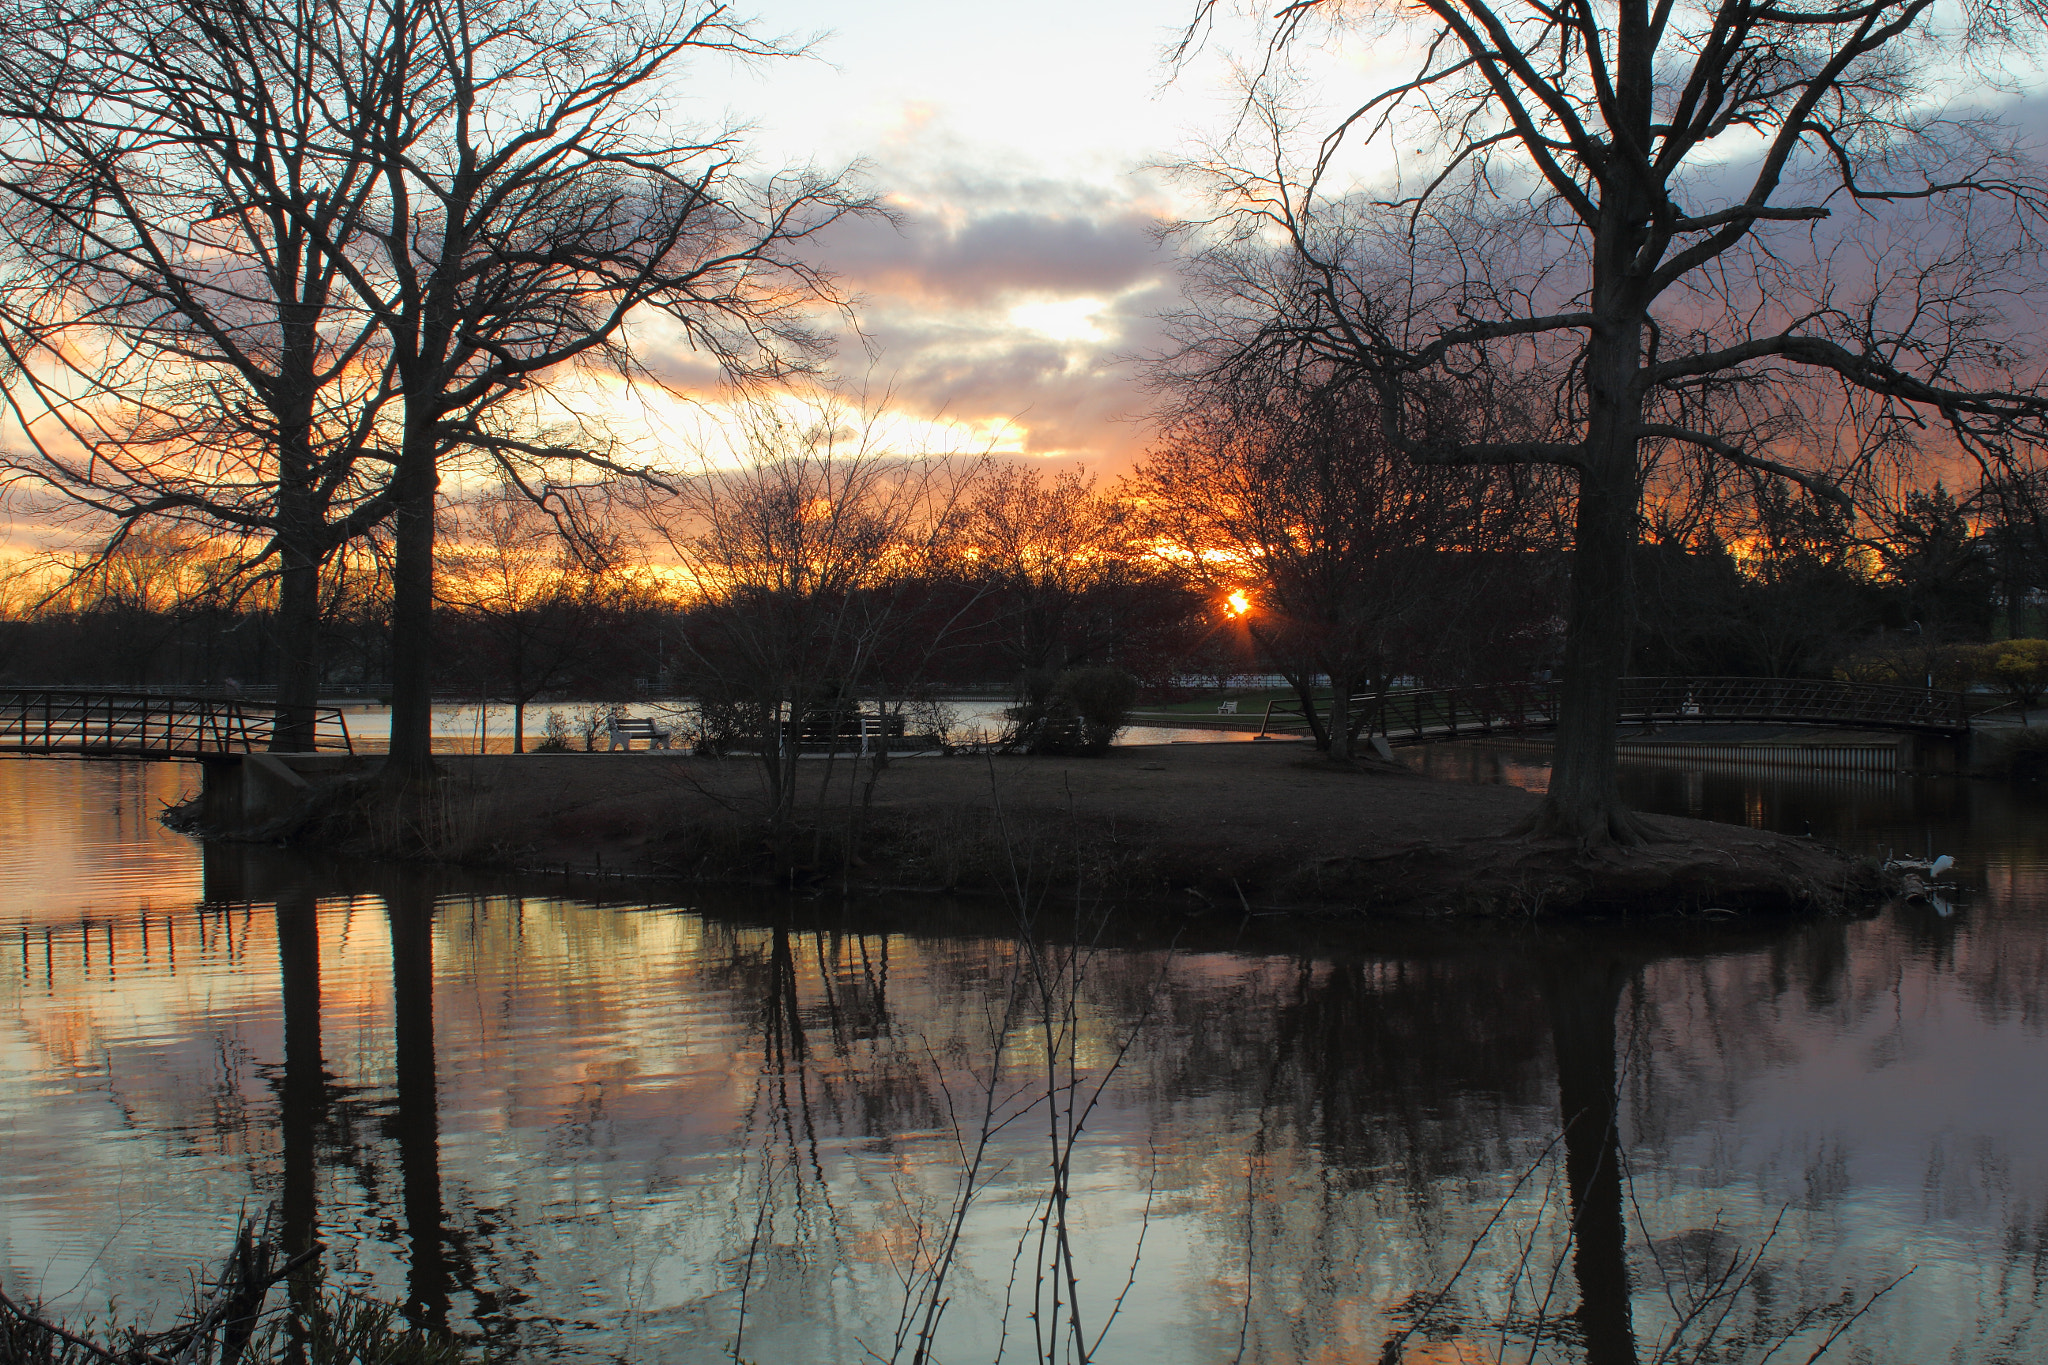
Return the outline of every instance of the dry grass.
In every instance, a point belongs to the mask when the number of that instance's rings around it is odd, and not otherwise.
[[[1129,746],[1101,759],[991,756],[898,760],[866,799],[849,763],[806,765],[795,822],[771,829],[761,775],[752,761],[640,753],[446,757],[438,780],[405,810],[368,779],[332,784],[296,837],[343,852],[533,871],[990,892],[1027,873],[1113,897],[1242,910],[1245,906],[1503,915],[1728,910],[1801,913],[1855,908],[1883,892],[1874,871],[1813,842],[1698,821],[1656,817],[1647,845],[1603,850],[1511,835],[1537,798],[1515,788],[1434,781],[1382,763],[1336,770],[1296,744]]]

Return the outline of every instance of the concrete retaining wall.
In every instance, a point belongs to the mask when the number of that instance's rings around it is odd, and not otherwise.
[[[358,755],[327,753],[284,754],[250,753],[224,755],[202,759],[201,821],[206,827],[226,832],[249,831],[286,814],[304,798],[315,780],[363,769],[370,760]]]

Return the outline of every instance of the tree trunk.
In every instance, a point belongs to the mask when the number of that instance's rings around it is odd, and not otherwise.
[[[1331,690],[1327,722],[1327,753],[1332,762],[1347,763],[1352,759],[1354,747],[1350,706],[1353,678],[1333,671],[1328,674]]]
[[[524,713],[527,703],[522,699],[515,699],[512,704],[514,715],[513,753],[523,755]]]
[[[1546,799],[1530,827],[1532,832],[1573,838],[1585,842],[1641,842],[1644,826],[1627,810],[1618,790],[1616,746],[1621,680],[1626,668],[1632,609],[1632,553],[1637,535],[1640,491],[1637,454],[1643,397],[1638,389],[1644,314],[1625,299],[1615,300],[1620,287],[1606,281],[1596,286],[1595,312],[1616,319],[1597,327],[1587,351],[1586,386],[1590,411],[1579,482],[1568,603],[1564,673],[1551,779]],[[1621,267],[1596,268],[1596,275],[1621,273]]]
[[[391,738],[384,774],[404,782],[432,775],[431,737],[433,600],[435,565],[435,517],[438,477],[430,440],[408,435],[395,516],[392,598]]]
[[[1619,960],[1588,955],[1557,945],[1545,967],[1544,992],[1551,1020],[1574,1238],[1573,1265],[1580,1292],[1579,1320],[1587,1365],[1636,1365],[1637,1353],[1633,1331],[1616,1094],[1615,1014],[1629,972]]]
[[[789,828],[794,811],[797,764],[801,749],[801,702],[778,700],[772,707],[764,708],[767,724],[762,727],[760,745],[768,796],[770,836],[777,873],[785,871],[789,863],[785,855]],[[790,717],[785,721],[785,705]]]
[[[414,1327],[437,1329],[446,1327],[449,1303],[443,1204],[438,1156],[437,1072],[434,1011],[433,899],[430,891],[410,881],[386,899],[392,954],[396,1101],[394,1117],[401,1175],[401,1195],[410,1253],[406,1312]]]
[[[1564,674],[1550,785],[1538,822],[1539,831],[1594,842],[1611,838],[1634,843],[1640,836],[1637,824],[1622,802],[1618,786],[1616,734],[1620,711],[1620,684],[1626,661],[1630,603],[1629,562],[1636,520],[1636,489],[1632,462],[1619,478],[1589,471],[1581,477],[1569,592]]]
[[[307,753],[317,748],[316,709],[320,679],[319,639],[320,630],[319,565],[317,558],[287,547],[283,552],[283,567],[279,575],[275,627],[278,655],[276,717],[269,746],[271,752]]]
[[[1277,647],[1276,642],[1248,623],[1248,633],[1260,649],[1264,660],[1272,670],[1281,674],[1295,692],[1315,747],[1320,750],[1328,750],[1328,738],[1323,725],[1322,712],[1314,694],[1315,669],[1312,661],[1306,668],[1290,667],[1284,662],[1286,655]]]
[[[274,752],[309,752],[316,748],[315,714],[320,678],[320,572],[328,550],[321,537],[325,525],[312,485],[311,419],[309,399],[280,407],[275,531],[280,559],[274,632],[278,654],[275,722],[269,748]],[[288,368],[298,371],[309,361],[311,329],[294,317],[287,316]],[[311,383],[300,386],[310,394]]]

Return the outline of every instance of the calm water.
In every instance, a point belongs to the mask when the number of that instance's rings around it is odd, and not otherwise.
[[[1715,1359],[1802,1361],[1838,1328],[1831,1360],[1992,1362],[2048,1359],[2042,1300],[2048,1265],[2048,809],[2038,789],[1934,779],[1819,780],[1643,767],[1629,774],[1643,805],[1825,836],[1861,849],[1952,852],[1965,890],[1950,913],[1899,905],[1872,920],[1777,929],[1724,925],[1291,927],[1269,920],[1089,921],[1049,908],[1024,942],[994,906],[693,896],[686,904],[597,905],[548,891],[293,862],[267,850],[201,850],[153,821],[195,774],[174,766],[0,761],[0,1279],[74,1315],[166,1312],[245,1210],[278,1205],[290,1236],[326,1243],[325,1275],[525,1358],[791,1362],[910,1358],[922,1330],[948,1361],[1032,1358],[1168,1361],[1378,1360],[1426,1361],[1651,1359],[1682,1325],[1681,1350],[1713,1328]],[[1431,761],[1479,780],[1541,783],[1529,758],[1461,748]]]

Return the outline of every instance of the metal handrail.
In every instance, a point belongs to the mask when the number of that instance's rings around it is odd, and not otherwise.
[[[0,688],[0,753],[50,753],[149,758],[199,758],[267,749],[275,733],[280,706],[245,698],[180,695],[130,690],[58,688]],[[313,749],[354,753],[354,745],[339,707],[313,707]],[[339,730],[339,744],[323,744],[322,733],[329,729]]]
[[[1683,724],[1767,721],[1962,733],[1972,719],[1966,694],[1941,690],[1824,680],[1723,677],[1623,678],[1617,721]],[[1360,730],[1400,742],[1548,728],[1557,721],[1561,684],[1553,681],[1487,684],[1352,695],[1353,714],[1369,712]],[[1306,730],[1310,724],[1299,699],[1269,701],[1260,736],[1271,735],[1277,726]]]

